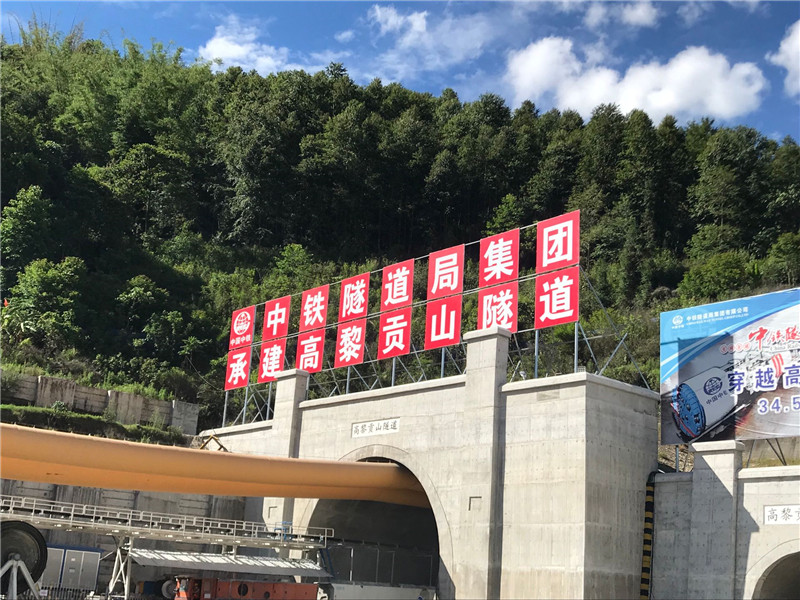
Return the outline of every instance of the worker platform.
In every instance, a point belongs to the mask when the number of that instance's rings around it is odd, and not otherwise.
[[[154,539],[173,542],[218,545],[234,548],[241,547],[316,550],[326,547],[328,539],[334,534],[331,528],[312,527],[302,528],[281,522],[272,524],[247,521],[227,520],[204,517],[102,507],[7,495],[0,495],[0,518],[27,522],[39,528],[91,532],[133,539]]]

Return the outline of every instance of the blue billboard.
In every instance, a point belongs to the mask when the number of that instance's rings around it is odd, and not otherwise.
[[[751,439],[800,436],[800,288],[661,313],[660,331],[661,444],[670,444],[727,439]]]

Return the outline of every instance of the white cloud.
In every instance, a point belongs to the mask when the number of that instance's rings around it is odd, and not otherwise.
[[[520,51],[509,53],[505,79],[513,88],[517,104],[525,99],[539,100],[544,97],[552,98],[558,107],[575,109],[588,119],[593,108],[602,103],[616,103],[624,113],[636,108],[645,110],[656,122],[668,113],[684,119],[708,116],[720,119],[732,119],[756,110],[761,102],[761,94],[767,87],[767,81],[754,63],[739,63],[731,65],[724,55],[712,53],[704,47],[689,47],[664,64],[654,61],[632,65],[624,73],[601,65],[594,66],[587,61],[581,62],[573,50],[573,41],[564,38],[550,37],[537,41]]]
[[[711,11],[713,7],[710,2],[694,0],[682,3],[677,10],[677,13],[681,18],[686,26],[693,26],[707,13]]]
[[[355,37],[355,32],[352,30],[345,30],[335,34],[334,37],[338,42],[342,43],[346,43],[352,41]]]
[[[777,53],[770,53],[766,55],[766,59],[773,64],[784,68],[788,71],[784,81],[784,90],[789,97],[800,96],[800,20],[797,20],[788,30],[780,45]]]
[[[638,1],[620,4],[605,2],[593,2],[589,4],[584,15],[583,23],[587,28],[595,30],[612,21],[618,21],[627,26],[635,28],[656,26],[660,12],[649,0],[636,0]]]
[[[590,4],[584,16],[584,22],[585,26],[591,29],[596,29],[608,21],[609,15],[608,6],[595,1],[594,3]]]
[[[509,53],[506,76],[514,88],[516,96],[517,104],[527,98],[539,98],[546,93],[557,89],[561,81],[577,77],[580,73],[581,65],[577,58],[572,51],[573,44],[571,40],[555,37],[548,37],[530,45],[525,49]]]
[[[624,24],[634,27],[654,27],[657,23],[659,12],[650,1],[644,0],[620,6],[621,19]]]
[[[378,37],[393,36],[393,47],[376,56],[374,69],[382,77],[395,80],[418,76],[423,72],[443,70],[479,57],[490,42],[500,36],[506,23],[486,13],[479,13],[462,16],[446,15],[434,22],[429,22],[429,15],[426,11],[400,14],[393,6],[373,5],[368,12],[368,21],[378,28]]]
[[[215,27],[215,34],[207,43],[199,48],[199,55],[206,60],[222,60],[222,69],[236,64],[246,70],[254,69],[263,75],[281,70],[287,67],[289,51],[285,46],[280,48],[258,42],[259,32],[255,24],[245,24],[235,15],[227,15],[222,24]]]

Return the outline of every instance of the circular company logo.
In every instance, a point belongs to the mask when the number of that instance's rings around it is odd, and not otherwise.
[[[236,335],[241,335],[247,332],[250,326],[251,319],[250,315],[247,311],[243,311],[237,316],[234,321],[233,328]]]
[[[703,388],[704,392],[708,395],[712,395],[719,391],[722,387],[722,380],[718,377],[712,377],[706,381]]]
[[[682,315],[677,315],[673,317],[672,321],[673,325],[678,326],[682,324],[683,323],[683,319]]]

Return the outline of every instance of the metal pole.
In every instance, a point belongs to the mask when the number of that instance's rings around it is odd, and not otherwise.
[[[445,372],[445,348],[443,347],[441,351],[441,363],[440,374],[440,378],[444,378]]]
[[[223,411],[222,422],[221,427],[225,427],[227,415],[228,402],[229,396],[229,391],[225,391],[225,397]]]
[[[354,549],[351,545],[350,551],[351,549],[350,556],[351,560],[350,567],[350,572],[349,581],[352,582],[353,580],[353,571],[354,553]]]
[[[680,472],[679,451],[679,447],[677,444],[675,447],[675,473]]]
[[[535,331],[534,362],[534,379],[538,378],[539,353],[539,331],[537,328]]]
[[[574,328],[574,373],[577,373],[578,369],[578,339],[579,341],[578,334],[578,321],[576,321]]]
[[[392,385],[392,388],[395,384],[396,366],[396,357],[393,357],[392,362],[391,387]]]
[[[126,558],[127,562],[126,569],[126,576],[124,580],[124,594],[125,600],[129,600],[130,594],[130,588],[132,572],[132,559],[130,553],[133,549],[134,539],[132,536],[129,540],[128,552]]]
[[[350,384],[351,368],[349,365],[347,368],[346,385],[345,394],[349,394]]]

